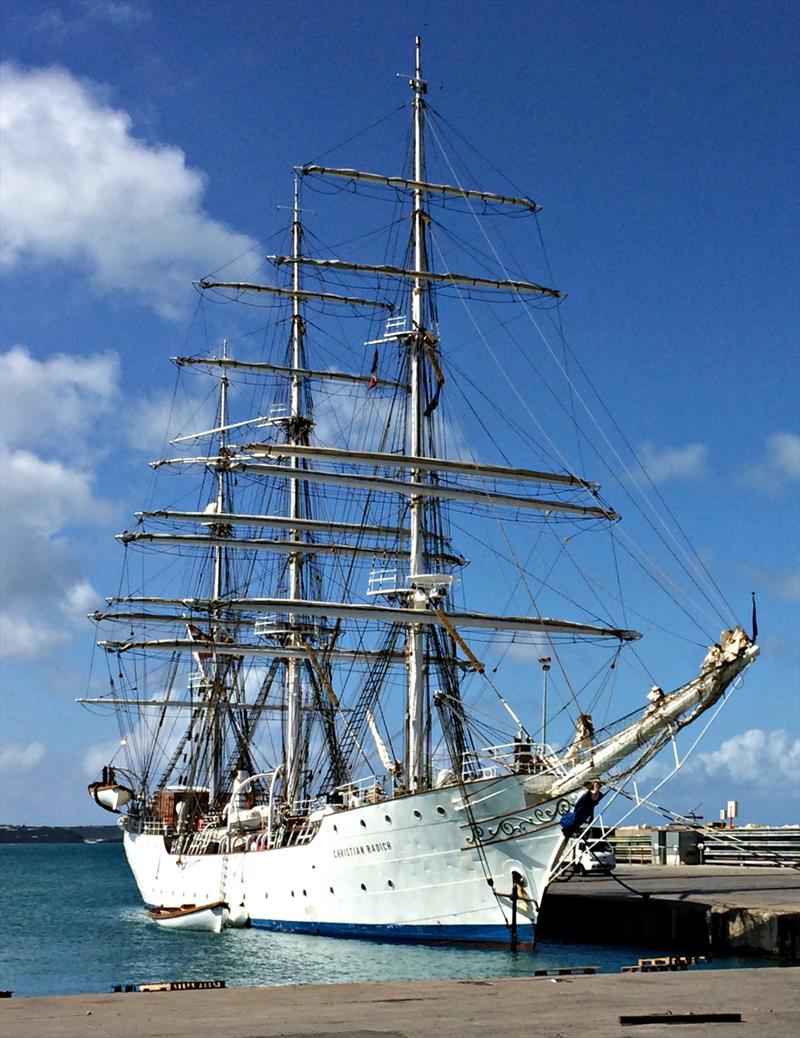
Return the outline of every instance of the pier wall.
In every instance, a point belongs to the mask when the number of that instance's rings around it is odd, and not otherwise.
[[[790,962],[800,962],[800,870],[796,867],[773,868],[696,865],[686,866],[619,865],[612,876],[592,875],[551,883],[542,902],[538,931],[540,939],[617,944],[647,945],[686,954],[729,954],[771,956]]]
[[[690,954],[774,956],[788,962],[800,962],[800,912],[705,904],[701,902],[653,897],[635,899],[611,894],[587,896],[559,891],[557,897],[545,897],[540,915],[537,936],[543,940],[572,941],[603,944],[628,944],[664,948]]]

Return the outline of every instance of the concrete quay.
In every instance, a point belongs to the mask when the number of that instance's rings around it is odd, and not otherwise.
[[[542,939],[599,943],[655,945],[694,954],[746,954],[776,956],[788,962],[800,962],[800,871],[786,868],[751,868],[731,866],[628,866],[619,866],[613,876],[586,876],[552,884],[542,902],[538,936]],[[616,879],[623,881],[634,890],[625,889]]]
[[[528,978],[306,986],[13,999],[0,1002],[0,1033],[6,1038],[298,1038],[302,1036],[364,1038],[517,1038],[613,1038],[681,1033],[681,1027],[652,1024],[641,1026],[621,1025],[621,1015],[741,1013],[741,1022],[691,1023],[690,1038],[795,1038],[800,1031],[800,969],[773,967],[652,974],[604,974],[558,978]],[[348,955],[344,940],[341,955]]]

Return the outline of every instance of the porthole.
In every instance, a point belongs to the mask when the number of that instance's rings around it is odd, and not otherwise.
[[[366,888],[365,884],[362,883],[360,886],[363,891],[366,891],[367,888]]]
[[[291,897],[295,898],[295,893],[292,889],[291,893]]]
[[[418,810],[414,810],[413,813],[414,817],[418,818],[416,819],[421,819],[422,815],[421,814]]]
[[[338,832],[338,827],[335,823],[333,826],[333,828],[334,832]]]
[[[391,816],[387,815],[385,815],[385,821],[390,824],[391,824],[392,821]]]
[[[328,888],[331,894],[334,894],[334,888],[332,886]]]
[[[394,885],[395,886],[392,880],[388,880],[387,883],[389,887],[389,888],[394,889]]]
[[[438,806],[437,807],[437,813],[441,815],[445,815],[446,813],[445,808],[440,805]]]
[[[367,824],[365,820],[361,818],[360,822],[361,826],[366,828]]]
[[[305,889],[303,889],[302,894],[303,892],[303,896],[307,896],[307,890]]]

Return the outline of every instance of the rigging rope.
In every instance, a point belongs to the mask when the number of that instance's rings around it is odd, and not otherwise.
[[[568,385],[572,385],[576,395],[591,421],[605,441],[631,481],[664,530],[666,535],[672,539],[691,567],[696,563],[688,557],[683,547],[672,532],[669,529],[661,516],[643,492],[638,482],[633,476],[628,466],[622,458],[616,448],[600,425],[597,419],[570,377],[564,366],[555,355],[554,351],[528,307],[525,308],[528,319],[532,324],[539,336]],[[697,579],[669,546],[662,535],[661,538],[677,563],[710,605],[718,612],[718,608],[714,605],[706,592]],[[493,253],[497,262],[507,278],[509,277],[507,268],[477,217],[472,208],[472,214],[482,234]],[[437,137],[435,127],[431,123],[431,132],[439,147],[442,154],[459,186],[461,186],[452,163]],[[509,379],[512,390],[518,397],[528,413],[535,419],[514,385]],[[487,348],[497,364],[497,360],[487,342]],[[724,605],[730,614],[731,610],[723,598]],[[626,490],[627,494],[635,504],[633,496]],[[625,441],[635,458],[636,456],[629,444]],[[643,467],[636,457],[638,465],[645,471]],[[583,375],[588,378],[581,368]],[[650,525],[655,529],[651,520]],[[465,308],[471,318],[469,310]],[[502,366],[498,365],[502,373]],[[716,591],[716,585],[712,585]],[[647,518],[644,512],[641,513]]]

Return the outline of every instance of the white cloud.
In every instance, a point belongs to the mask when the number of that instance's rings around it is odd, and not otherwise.
[[[26,71],[5,63],[0,70],[0,130],[5,138],[0,163],[0,259],[7,267],[33,260],[81,265],[99,292],[123,292],[140,297],[166,317],[181,315],[190,297],[190,281],[254,248],[254,241],[209,217],[202,209],[203,173],[189,168],[180,148],[149,144],[133,136],[131,120],[125,111],[112,109],[102,98],[100,88],[58,68]],[[231,277],[248,274],[256,262],[252,258],[226,268]]]
[[[653,482],[662,482],[670,479],[692,477],[700,475],[705,471],[708,452],[706,446],[701,444],[690,444],[683,447],[674,447],[658,448],[650,443],[645,443],[640,446],[639,455],[641,462]]]
[[[86,775],[98,777],[102,768],[118,755],[120,750],[120,740],[115,741],[106,741],[88,746],[84,755],[83,762],[83,769]]]
[[[113,28],[122,29],[133,28],[140,25],[151,17],[151,10],[146,0],[136,0],[132,2],[125,0],[75,0],[64,10],[54,6],[40,9],[31,24],[35,30],[50,37],[77,36],[96,29],[96,25],[105,23]]]
[[[386,426],[393,408],[393,399],[378,391],[369,391],[364,387],[355,391],[320,396],[315,403],[315,436],[323,445],[356,450],[363,449],[377,438]]]
[[[83,620],[90,609],[96,608],[99,597],[97,592],[87,581],[82,579],[67,589],[61,606],[62,610],[67,617]]]
[[[747,466],[743,471],[742,475],[745,483],[756,488],[776,491],[780,491],[786,482],[800,479],[800,435],[784,432],[778,432],[768,437],[761,457]]]
[[[116,507],[97,494],[97,467],[110,450],[120,454],[131,447],[148,452],[149,457],[178,453],[165,446],[165,428],[172,435],[215,425],[216,384],[202,400],[158,392],[154,396],[128,399],[124,409],[120,408],[120,365],[116,354],[72,355],[59,353],[41,361],[22,345],[0,354],[0,505],[3,517],[3,550],[0,559],[0,655],[6,658],[32,659],[65,647],[99,599],[78,556],[82,546],[86,555],[85,529],[109,525],[116,517]],[[205,450],[206,440],[183,445],[192,453]]]
[[[50,543],[32,537],[25,551],[36,550],[36,557],[19,567],[4,560],[0,582],[3,605],[0,615],[0,659],[34,660],[44,653],[51,654],[69,643],[75,628],[84,625],[87,614],[96,607],[100,597],[87,580],[76,574],[76,565],[65,542]]]
[[[0,488],[3,517],[4,543],[0,566],[0,656],[32,659],[41,651],[53,652],[69,640],[71,624],[86,612],[85,605],[96,598],[75,557],[70,540],[62,534],[65,528],[76,523],[94,524],[109,521],[113,513],[111,505],[93,496],[91,473],[71,468],[58,460],[45,461],[29,451],[11,450],[0,447]]]
[[[36,360],[24,347],[16,347],[0,357],[0,502],[3,518],[3,551],[0,560],[0,654],[6,658],[34,659],[43,652],[51,653],[69,643],[73,629],[97,597],[77,559],[70,529],[110,522],[115,511],[110,503],[96,496],[94,466],[99,451],[95,444],[106,439],[97,430],[108,419],[118,394],[118,364],[114,355],[74,356],[60,354],[43,361]]]
[[[373,447],[386,430],[392,426],[399,431],[403,426],[400,409],[396,398],[380,390],[370,391],[364,386],[347,392],[321,393],[315,399],[314,419],[315,423],[315,439],[326,446],[361,450]],[[440,417],[440,436],[454,456],[478,461],[474,453],[450,414],[444,412]],[[384,446],[384,450],[391,450],[391,446]]]
[[[150,18],[151,12],[145,0],[138,0],[134,3],[123,0],[81,0],[80,6],[85,17],[89,22],[106,22],[114,26],[122,28],[139,25]]]
[[[57,460],[44,460],[30,451],[20,450],[3,451],[0,461],[2,468],[2,497],[6,521],[16,522],[31,533],[47,536],[54,534],[66,526],[86,522],[108,521],[113,514],[108,504],[94,497],[91,487],[93,479],[91,472],[71,467]]]
[[[41,448],[49,456],[67,453],[71,459],[85,454],[106,437],[92,438],[100,422],[111,415],[118,400],[119,360],[115,353],[84,355],[55,354],[40,362],[25,347],[18,345],[0,355],[0,438],[6,447]]]
[[[130,446],[147,454],[152,458],[177,455],[184,451],[193,455],[204,452],[209,445],[216,442],[210,438],[192,439],[174,448],[169,445],[170,439],[204,431],[215,427],[219,392],[217,383],[204,398],[175,397],[172,393],[157,392],[149,396],[143,396],[130,402],[122,418],[122,426]]]
[[[26,744],[16,743],[7,743],[0,746],[0,772],[9,775],[23,771],[28,771],[36,767],[44,757],[45,749],[42,743],[37,741]]]
[[[538,665],[540,658],[550,654],[551,643],[545,633],[527,633],[510,643],[497,639],[492,644],[492,651],[504,662],[513,663],[531,668],[532,675],[541,668]],[[541,671],[538,678],[532,676],[532,682],[541,681]]]
[[[70,636],[64,628],[44,622],[40,616],[28,615],[18,610],[4,608],[0,613],[0,659],[36,660],[44,651],[51,653],[67,644]]]
[[[672,747],[667,747],[635,775],[639,794],[644,798],[652,796],[654,802],[684,814],[698,807],[708,820],[716,820],[718,812],[732,798],[740,803],[740,822],[749,821],[780,824],[798,817],[800,782],[800,738],[785,729],[773,730],[751,729],[722,741],[717,748],[708,752],[694,752],[675,775]],[[663,818],[657,810],[655,816],[639,818],[655,824],[663,824]],[[687,733],[679,742],[682,750],[686,749],[693,736]],[[617,806],[620,813],[628,809],[618,801]],[[669,780],[653,792],[665,778]]]
[[[751,729],[723,742],[717,751],[699,754],[699,761],[706,775],[711,778],[725,778],[764,787],[773,786],[778,782],[790,783],[795,790],[800,780],[800,738],[795,738],[786,730],[765,731],[761,729]]]

